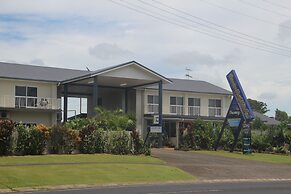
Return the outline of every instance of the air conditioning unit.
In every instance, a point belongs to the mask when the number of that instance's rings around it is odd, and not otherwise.
[[[5,111],[0,111],[0,115],[1,117],[0,118],[7,118],[8,116],[7,112]]]

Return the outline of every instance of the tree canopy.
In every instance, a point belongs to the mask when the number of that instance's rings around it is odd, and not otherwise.
[[[267,104],[264,102],[259,101],[255,100],[249,98],[248,101],[249,102],[252,109],[254,111],[264,114],[270,110],[267,108]]]
[[[282,122],[288,122],[289,118],[287,112],[279,110],[280,109],[276,109],[275,114],[275,119]]]

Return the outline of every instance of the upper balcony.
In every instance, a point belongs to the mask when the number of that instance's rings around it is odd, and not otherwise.
[[[18,96],[0,96],[0,107],[7,108],[18,108],[37,109],[57,110],[61,109],[61,99],[56,98],[38,97]]]

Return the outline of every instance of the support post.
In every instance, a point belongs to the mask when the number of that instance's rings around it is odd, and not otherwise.
[[[214,149],[216,151],[219,145],[219,143],[221,139],[224,132],[224,130],[227,124],[228,124],[227,119],[229,115],[230,111],[232,107],[235,102],[235,101],[234,97],[232,100],[229,108],[223,123],[223,125],[219,134],[218,137],[217,141],[215,142]]]
[[[96,116],[96,112],[95,109],[98,105],[98,77],[96,76],[94,77],[93,88],[93,97],[92,102],[93,100],[92,105],[93,105],[92,107],[93,111],[92,111],[94,116]]]
[[[67,122],[68,117],[67,112],[68,114],[68,86],[66,83],[64,86],[64,117],[63,122]]]
[[[125,105],[124,109],[125,108],[124,112],[127,113],[128,113],[128,88],[125,88],[125,98],[124,96],[125,100],[124,98],[125,102],[125,103],[124,107]]]
[[[238,141],[238,138],[241,131],[244,120],[242,117],[239,125],[239,127],[235,130],[233,136],[234,134],[234,143],[233,144],[230,152],[233,152]]]
[[[164,134],[163,123],[163,111],[162,113],[163,109],[163,83],[161,79],[159,82],[159,124],[162,128],[162,133],[159,134],[159,147],[162,147],[162,135]]]

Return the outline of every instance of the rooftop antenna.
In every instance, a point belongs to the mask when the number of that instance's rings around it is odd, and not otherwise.
[[[185,75],[187,79],[192,79],[192,75],[191,77],[190,72],[192,72],[192,69],[186,67],[186,74]]]
[[[90,69],[86,66],[87,71],[90,71]]]

